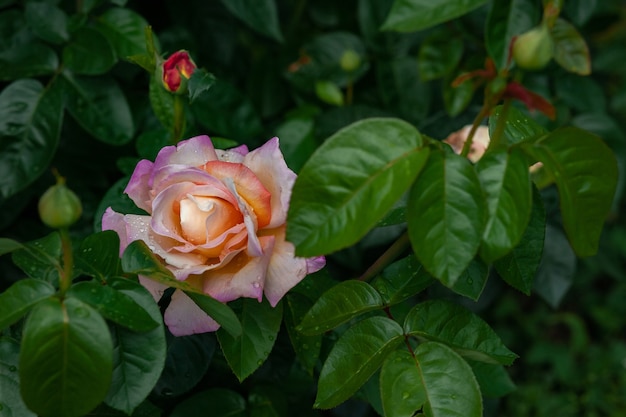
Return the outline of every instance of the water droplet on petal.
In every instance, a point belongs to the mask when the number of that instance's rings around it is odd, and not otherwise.
[[[253,286],[254,288],[258,288],[260,287],[260,283],[256,282],[254,282]]]

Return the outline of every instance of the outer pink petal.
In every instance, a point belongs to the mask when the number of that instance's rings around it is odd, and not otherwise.
[[[326,265],[326,261],[324,256],[319,256],[317,257],[307,258],[306,260],[307,270],[307,274],[310,274],[316,272],[320,270]]]
[[[197,167],[201,166],[207,162],[217,159],[217,155],[213,146],[212,142],[209,137],[205,135],[201,135],[179,142],[174,153],[170,153],[166,164],[180,164],[192,167]]]
[[[141,160],[136,166],[127,186],[124,191],[135,203],[140,208],[150,213],[151,211],[151,203],[152,197],[150,193],[149,181],[152,174],[154,165],[151,161],[145,160]]]
[[[182,291],[177,290],[173,293],[171,301],[165,312],[164,320],[171,333],[176,336],[181,336],[216,331],[220,326],[217,322],[210,317],[201,309]]]
[[[111,207],[108,207],[103,215],[102,220],[102,230],[111,230],[115,231],[118,235],[120,239],[120,256],[122,255],[129,243],[127,236],[126,227],[126,223],[124,219],[124,215],[113,211]]]
[[[286,293],[303,279],[308,274],[307,265],[307,260],[303,258],[295,257],[295,249],[293,244],[284,240],[284,234],[280,233],[276,237],[274,248],[268,267],[264,291],[266,297],[272,306],[275,306]]]
[[[265,228],[274,228],[283,225],[286,220],[290,197],[292,188],[296,178],[296,174],[289,169],[279,148],[279,142],[278,138],[274,137],[262,146],[247,154],[244,160],[244,165],[248,166],[257,176],[272,196],[271,204],[272,208],[272,216],[270,222]]]
[[[157,282],[153,280],[143,276],[138,276],[139,280],[142,285],[150,292],[153,297],[157,302],[160,300],[168,286]]]
[[[204,292],[210,295],[220,301],[227,302],[242,297],[255,298],[260,302],[262,299],[263,290],[266,278],[266,274],[273,248],[275,240],[273,236],[264,236],[259,239],[263,252],[262,256],[254,257],[250,257],[243,251],[222,268],[209,271],[203,275],[204,283]]]

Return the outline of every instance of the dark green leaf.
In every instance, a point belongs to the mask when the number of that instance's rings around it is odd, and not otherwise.
[[[107,325],[100,315],[89,306],[74,298],[65,299],[63,303],[57,299],[50,298],[39,303],[29,316],[24,329],[20,356],[19,371],[22,397],[30,409],[43,417],[53,416],[80,417],[98,405],[105,397],[111,381],[113,348],[110,334]]]
[[[188,85],[189,97],[190,103],[194,101],[198,96],[207,91],[212,87],[216,80],[213,74],[209,73],[202,69],[196,69],[188,81]]]
[[[534,27],[541,18],[540,14],[541,10],[535,3],[524,0],[499,0],[493,2],[487,20],[485,32],[487,49],[497,68],[501,70],[505,68],[509,58],[510,48],[513,37],[521,34]]]
[[[140,284],[124,278],[115,278],[108,281],[113,290],[128,297],[141,307],[158,326],[151,331],[140,333],[116,326],[111,327],[114,348],[113,357],[113,373],[112,382],[108,393],[104,401],[110,406],[129,414],[143,402],[157,382],[164,368],[166,348],[165,338],[161,313],[151,294]]]
[[[545,226],[546,216],[541,197],[537,189],[533,187],[533,199],[531,216],[528,225],[520,242],[509,254],[498,260],[493,264],[499,275],[510,285],[528,295],[533,287],[536,272],[540,262],[544,244]]]
[[[306,335],[313,335],[323,333],[336,327],[365,312],[383,308],[383,300],[378,292],[371,286],[365,282],[354,280],[347,280],[338,284],[324,293],[307,313],[297,329]]]
[[[582,75],[587,75],[591,73],[591,65],[589,51],[585,41],[573,25],[561,18],[558,18],[551,31],[554,42],[554,60],[561,66],[568,71]]]
[[[430,340],[445,344],[462,355],[474,360],[489,363],[510,365],[517,356],[506,347],[495,332],[479,317],[463,307],[454,303],[443,300],[432,300],[421,303],[414,307],[406,318],[404,325],[405,332],[417,337],[422,340]]]
[[[344,105],[344,97],[342,92],[340,88],[334,83],[330,81],[324,80],[319,80],[315,82],[315,91],[317,98],[326,103],[332,105],[340,107]]]
[[[486,397],[497,398],[509,394],[515,390],[516,386],[511,379],[506,370],[502,365],[489,364],[482,362],[468,361],[478,382],[482,393]]]
[[[555,179],[559,192],[564,228],[575,252],[580,256],[589,256],[596,253],[601,230],[611,205],[617,182],[617,167],[615,157],[610,149],[595,135],[577,128],[561,128],[538,139],[521,144],[522,150],[537,160],[542,162],[544,167]]]
[[[250,393],[248,398],[249,412],[249,417],[281,417],[288,416],[287,409],[287,395],[280,390],[271,386],[264,386],[256,385]]]
[[[73,118],[88,132],[102,142],[114,145],[121,145],[130,141],[134,133],[134,124],[129,106],[124,94],[114,79],[107,76],[99,77],[78,77],[67,71],[63,73],[64,86],[68,109]]]
[[[59,62],[57,54],[50,47],[38,42],[34,41],[24,45],[14,46],[11,48],[0,52],[0,80],[3,81],[47,75],[54,73],[59,66]]]
[[[359,322],[344,333],[334,346],[324,364],[319,379],[317,396],[313,407],[325,409],[332,408],[346,400],[358,390],[379,368],[389,353],[396,349],[403,341],[403,335],[402,328],[393,320],[383,317],[372,317]]]
[[[432,152],[427,164],[411,189],[407,213],[410,239],[415,253],[418,259],[428,272],[443,282],[446,286],[451,287],[467,267],[476,254],[481,240],[485,216],[484,199],[479,180],[469,160],[458,155],[437,150]]]
[[[150,130],[141,132],[137,138],[136,143],[136,148],[140,158],[154,161],[160,150],[164,147],[170,145],[170,133],[163,129],[159,129],[157,130]],[[213,142],[214,138],[212,138]]]
[[[152,252],[143,241],[138,240],[130,243],[123,253],[122,260],[122,269],[126,272],[144,276],[167,286],[182,290],[202,309],[232,335],[241,335],[241,326],[237,318],[231,309],[226,305],[203,293],[199,289],[184,281],[179,281],[175,279],[173,275]]]
[[[20,249],[24,247],[21,243],[12,239],[4,238],[0,238],[0,256],[14,251]]]
[[[431,89],[428,83],[423,82],[414,57],[403,56],[403,57],[381,60],[375,66],[379,93],[386,108],[397,112],[403,119],[419,125],[427,115],[430,107]]]
[[[25,6],[25,17],[28,24],[36,35],[45,41],[56,44],[60,44],[70,39],[67,29],[67,16],[64,11],[53,5],[45,2],[28,2]]]
[[[140,15],[128,8],[111,8],[98,17],[98,27],[101,33],[105,35],[119,58],[127,58],[132,55],[138,55],[146,52],[146,45],[145,30],[148,25],[147,21]]]
[[[238,337],[234,337],[223,329],[219,329],[217,333],[218,339],[223,352],[231,368],[239,380],[242,381],[255,371],[267,358],[273,346],[281,324],[283,311],[281,302],[273,309],[265,298],[262,303],[252,299],[242,299],[243,307],[241,314],[241,320],[242,332]]]
[[[451,79],[448,79],[443,86],[443,98],[446,111],[451,117],[455,117],[462,113],[470,103],[474,95],[475,89],[474,84],[470,81],[464,82],[457,86],[453,87]]]
[[[427,28],[461,16],[479,7],[487,2],[487,0],[395,0],[388,16],[381,28],[383,30],[393,30],[403,32],[411,32]]]
[[[298,293],[292,292],[287,295],[287,311],[284,318],[288,333],[297,357],[300,361],[308,373],[312,375],[320,354],[321,343],[323,335],[307,336],[298,331],[296,327],[302,320],[309,309],[313,306],[313,302],[308,298]]]
[[[83,273],[106,283],[108,277],[120,274],[119,250],[120,246],[119,236],[114,231],[104,231],[89,236],[83,240],[75,256],[75,266]]]
[[[294,117],[287,120],[280,125],[275,130],[276,136],[280,138],[280,146],[287,164],[293,171],[298,172],[315,150],[317,145],[314,139],[314,129],[315,123],[313,117]]]
[[[477,302],[484,289],[489,276],[489,267],[480,259],[476,256],[470,263],[457,280],[450,288],[457,293],[470,298]]]
[[[41,175],[47,168],[55,153],[59,139],[63,109],[61,90],[56,82],[45,88],[40,82],[29,79],[23,79],[14,82],[2,90],[0,94],[0,137],[3,143],[0,155],[0,199],[4,199],[26,187]],[[0,69],[5,66],[0,61]]]
[[[385,305],[394,305],[424,290],[434,282],[433,276],[429,275],[413,254],[412,254],[386,267],[381,274],[371,284],[381,295]]]
[[[275,0],[222,0],[222,4],[232,13],[244,22],[250,27],[259,33],[269,37],[280,42],[284,42],[279,23],[277,6]]]
[[[418,131],[406,122],[396,119],[373,118],[357,122],[341,130],[325,141],[305,164],[294,186],[288,215],[287,239],[296,245],[296,253],[301,256],[311,256],[332,252],[355,243],[367,233],[384,215],[410,186],[428,157],[428,149],[421,148],[422,138]]]
[[[63,63],[65,67],[73,73],[85,75],[98,75],[106,73],[117,61],[114,49],[105,36],[101,34],[98,30],[88,27],[84,27],[73,34],[72,40],[63,50]]]
[[[16,266],[23,270],[30,278],[41,279],[55,285],[59,278],[59,274],[62,269],[60,261],[61,255],[61,240],[58,233],[54,232],[49,235],[31,242],[25,243],[23,249],[16,250],[12,255],[12,259]]]
[[[416,411],[421,409],[427,400],[427,393],[424,388],[420,368],[415,358],[410,351],[404,349],[400,349],[390,354],[383,364],[380,375],[380,381],[381,395],[384,412],[385,417],[410,417],[415,415]]]
[[[210,410],[211,417],[246,417],[246,401],[242,396],[234,391],[221,388],[214,388],[196,394],[177,405],[169,416],[172,417],[189,417],[203,414]]]
[[[572,20],[578,27],[582,27],[589,19],[593,15],[596,10],[598,6],[598,0],[566,0],[563,5],[563,10]]]
[[[21,398],[20,391],[18,373],[18,363],[20,346],[18,342],[9,338],[0,338],[0,396],[2,407],[0,410],[0,415],[10,417],[16,416],[23,417],[37,417],[34,413],[28,409]]]
[[[125,177],[116,182],[106,191],[99,204],[94,217],[94,231],[102,231],[102,217],[107,208],[110,207],[117,212],[127,214],[138,214],[145,215],[146,212],[138,208],[132,200],[125,194],[123,192],[127,185],[130,177]]]
[[[489,152],[480,159],[476,166],[477,173],[486,197],[486,203],[489,216],[483,234],[480,250],[480,256],[486,263],[491,263],[507,254],[519,243],[528,223],[531,214],[532,198],[531,182],[525,155],[515,149]]]
[[[546,134],[547,130],[517,108],[511,106],[508,110],[505,123],[504,134],[503,134],[508,143],[513,144],[517,143],[523,140],[529,140]],[[489,133],[491,137],[495,132],[496,125],[501,113],[502,106],[497,106],[489,120]]]
[[[158,322],[152,319],[146,310],[138,304],[129,296],[106,285],[102,285],[93,281],[85,281],[73,285],[68,292],[68,296],[76,297],[85,303],[90,305],[100,312],[104,317],[131,330],[138,332],[145,332],[153,329],[158,326]]]
[[[598,114],[606,113],[607,104],[607,100],[601,85],[598,81],[590,77],[575,74],[565,73],[555,78],[555,85],[556,95],[568,106],[581,112],[587,112],[593,114],[593,118]]]
[[[446,30],[442,30],[431,35],[422,43],[419,51],[417,65],[421,79],[427,81],[444,77],[456,68],[463,54],[464,44],[462,40]]]
[[[0,330],[6,328],[14,323],[27,313],[27,312],[41,301],[49,297],[55,293],[55,288],[45,281],[34,279],[24,279],[16,282],[5,291],[0,294]]]

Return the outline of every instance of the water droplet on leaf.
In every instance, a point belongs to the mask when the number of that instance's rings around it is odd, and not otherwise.
[[[402,397],[404,399],[408,399],[410,397],[410,393],[408,392],[403,392]]]

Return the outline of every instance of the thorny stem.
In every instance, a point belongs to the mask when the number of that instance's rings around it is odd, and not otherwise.
[[[63,270],[60,277],[60,295],[62,299],[70,286],[72,281],[73,271],[73,255],[71,239],[70,239],[67,227],[62,227],[59,231],[61,239],[63,256]]]
[[[410,244],[408,232],[404,232],[370,267],[357,279],[361,281],[368,281],[379,273],[399,256]]]

